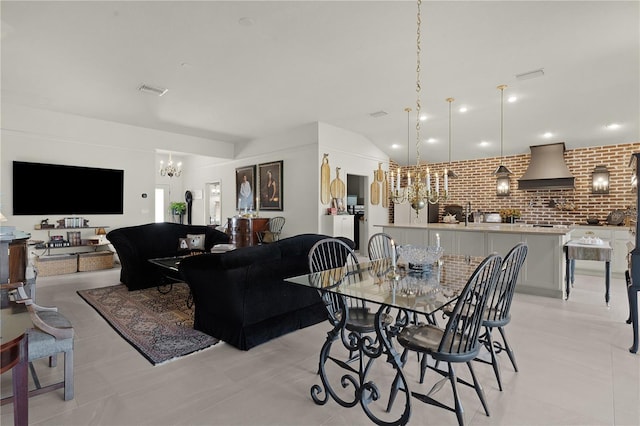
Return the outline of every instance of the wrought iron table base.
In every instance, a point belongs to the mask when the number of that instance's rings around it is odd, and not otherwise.
[[[375,339],[370,335],[363,335],[346,329],[346,314],[341,320],[327,335],[320,354],[319,365],[319,374],[323,385],[314,384],[311,388],[311,397],[317,405],[324,405],[328,400],[329,396],[341,406],[349,408],[359,404],[367,416],[377,425],[402,425],[407,424],[411,413],[411,392],[406,392],[404,409],[397,419],[386,420],[379,417],[369,408],[370,404],[381,399],[381,392],[377,385],[369,379],[369,374],[375,360],[386,354],[386,360],[397,372],[397,376],[404,388],[408,388],[406,379],[402,370],[400,357],[391,342],[391,338],[398,332],[401,327],[407,324],[408,315],[404,311],[400,311],[396,317],[395,323],[390,325],[384,323],[389,314],[390,307],[382,304],[375,316]],[[325,365],[329,359],[345,371],[340,378],[340,386],[344,389],[352,385],[354,391],[353,399],[345,400],[339,396],[330,382]],[[350,354],[357,353],[357,357],[345,361],[331,356],[331,349],[334,342],[339,339]],[[357,368],[351,364],[358,362]]]

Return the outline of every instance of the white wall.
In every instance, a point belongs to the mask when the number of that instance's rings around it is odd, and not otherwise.
[[[286,237],[302,233],[314,233],[318,230],[317,203],[314,193],[319,182],[319,165],[316,165],[317,153],[317,124],[313,123],[275,135],[258,139],[238,147],[235,160],[225,161],[202,157],[194,158],[190,164],[191,171],[184,183],[186,189],[204,189],[206,183],[217,179],[221,182],[222,200],[222,221],[237,214],[236,207],[235,171],[237,167],[242,167],[283,160],[283,211],[260,211],[260,217],[284,216],[286,221],[282,236]],[[194,223],[197,218],[204,223],[206,199],[193,201]],[[318,169],[317,175],[309,171]]]
[[[331,171],[330,180],[336,178],[336,167],[340,167],[340,179],[346,182],[346,176],[349,174],[365,176],[365,225],[364,229],[366,234],[361,236],[361,241],[368,241],[369,236],[383,230],[373,226],[388,224],[388,209],[383,207],[381,202],[377,205],[371,205],[369,188],[373,178],[373,171],[378,169],[378,163],[382,162],[382,169],[388,171],[388,157],[371,143],[364,136],[324,123],[319,123],[319,135],[318,156],[315,168],[316,172],[316,200],[318,207],[317,214],[321,216],[326,214],[326,209],[331,205],[323,205],[320,201],[319,175],[322,156],[325,152],[329,154],[329,163]],[[318,228],[320,233],[328,233],[327,229]],[[361,246],[360,251],[365,254],[365,249]]]
[[[235,168],[283,160],[283,211],[260,211],[260,217],[284,216],[286,220],[283,236],[321,232],[321,216],[325,214],[327,206],[320,203],[320,168],[323,153],[328,153],[334,179],[336,166],[341,166],[341,178],[346,181],[346,174],[368,176],[365,188],[369,188],[373,172],[381,161],[387,167],[388,159],[363,136],[323,123],[312,123],[274,135],[261,138],[235,147],[231,144],[76,116],[12,105],[3,105],[0,159],[0,209],[9,220],[7,224],[33,234],[33,239],[44,239],[46,232],[32,229],[45,217],[13,216],[11,162],[15,160],[123,169],[125,173],[124,215],[106,215],[86,216],[92,226],[122,227],[154,221],[154,190],[157,184],[171,186],[171,201],[184,200],[184,192],[188,190],[205,192],[207,182],[221,181],[223,222],[236,213]],[[367,190],[365,196],[367,224],[367,233],[377,232],[373,224],[387,224],[387,209],[370,205],[369,195]],[[173,161],[183,161],[183,175],[179,178],[161,177],[158,172],[160,159],[168,160],[168,152],[173,152]],[[206,196],[193,201],[192,224],[206,224],[205,211]],[[33,184],[34,197],[40,191],[47,190],[46,182],[37,182]],[[89,183],[89,187],[99,191],[99,183]],[[62,217],[50,217],[50,223]]]
[[[85,216],[92,226],[108,226],[112,228],[150,222],[154,222],[154,190],[156,183],[168,178],[159,177],[157,149],[189,151],[205,155],[233,156],[233,145],[225,143],[71,115],[13,105],[7,105],[3,103],[0,158],[0,209],[9,220],[6,224],[31,233],[34,239],[44,239],[46,232],[34,230],[34,225],[47,218],[38,216],[13,216],[12,193],[12,161],[16,160],[120,169],[124,169],[124,214]],[[37,197],[38,192],[48,190],[47,182],[32,182],[33,194]],[[88,182],[88,190],[99,190],[99,182]],[[183,198],[183,187],[181,183],[175,182],[171,184],[178,186]],[[49,217],[50,224],[63,217]],[[79,197],[84,189],[78,182]],[[149,194],[147,198],[142,198],[143,193]],[[188,177],[187,172],[181,179]]]

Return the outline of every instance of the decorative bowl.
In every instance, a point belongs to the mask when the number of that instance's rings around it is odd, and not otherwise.
[[[398,251],[400,258],[406,261],[410,269],[417,270],[428,270],[434,263],[438,261],[444,252],[444,248],[435,246],[425,246],[403,245],[398,247]]]

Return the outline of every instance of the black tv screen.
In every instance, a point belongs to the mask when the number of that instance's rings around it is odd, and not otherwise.
[[[40,163],[13,161],[13,215],[66,215],[99,214],[123,214],[124,171],[120,170]]]

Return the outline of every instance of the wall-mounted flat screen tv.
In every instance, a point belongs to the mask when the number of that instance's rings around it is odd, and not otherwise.
[[[13,215],[73,215],[106,214],[123,214],[124,176],[124,170],[109,169],[17,161],[13,161]]]

